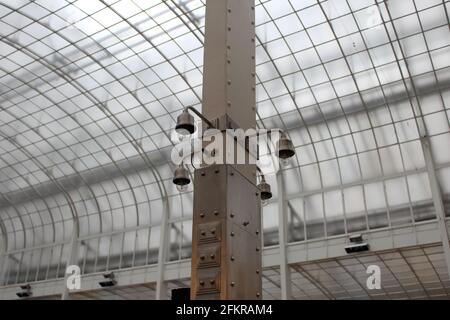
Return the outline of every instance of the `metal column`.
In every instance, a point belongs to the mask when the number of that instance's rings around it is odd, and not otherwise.
[[[256,166],[249,164],[217,164],[195,170],[191,292],[191,299],[259,299],[261,295],[261,239],[260,235],[261,215],[259,191],[256,185]],[[248,129],[256,127],[255,98],[255,25],[254,0],[206,0],[205,46],[204,51],[203,115],[215,123],[225,136],[225,129]]]

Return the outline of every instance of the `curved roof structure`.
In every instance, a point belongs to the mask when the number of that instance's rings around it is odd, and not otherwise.
[[[17,1],[1,0],[0,10],[0,232],[4,261],[0,285],[8,285],[63,277],[72,240],[80,244],[76,254],[84,274],[154,264],[158,263],[158,248],[162,245],[161,222],[168,216],[170,261],[176,261],[190,258],[192,203],[192,189],[181,193],[172,185],[171,149],[179,140],[174,131],[176,117],[184,107],[193,106],[201,110],[205,0],[55,0]],[[273,174],[266,175],[274,190],[274,199],[264,205],[264,241],[266,246],[278,245],[278,200],[286,201],[288,208],[288,243],[309,242],[348,234],[415,224],[436,219],[436,199],[437,195],[450,217],[450,60],[449,0],[398,0],[382,2],[367,0],[256,0],[257,121],[260,128],[284,128],[293,141],[297,152],[296,158],[282,168],[280,180]],[[430,186],[430,179],[438,179],[439,195]]]

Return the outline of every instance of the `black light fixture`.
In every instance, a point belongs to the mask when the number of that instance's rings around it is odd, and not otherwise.
[[[15,294],[20,298],[27,298],[31,296],[32,296],[31,288],[32,287],[28,284],[20,286],[20,287],[22,291],[21,291]]]
[[[345,247],[345,250],[347,254],[348,254],[367,251],[369,250],[369,246],[367,242],[364,242],[363,238],[361,234],[357,234],[349,237],[349,240],[351,244]]]
[[[272,198],[271,185],[266,182],[265,177],[262,172],[260,168],[257,165],[257,169],[260,175],[261,179],[261,180],[257,187],[259,189],[260,193],[261,200],[264,202]]]
[[[195,128],[194,117],[189,113],[187,108],[183,110],[183,111],[177,118],[177,123],[175,129],[177,133],[184,136],[185,135],[192,134],[195,132]]]
[[[214,128],[215,126],[198,111],[195,108],[191,107],[186,107],[182,112],[177,118],[177,121],[175,129],[177,133],[184,136],[188,135],[192,135],[195,131],[195,123],[194,118],[189,112],[189,110],[195,113],[201,120],[207,124],[209,128]]]
[[[284,132],[281,132],[281,136],[278,142],[277,143],[277,155],[280,159],[285,160],[289,159],[295,155],[295,150],[294,146],[292,142],[287,136]]]
[[[110,272],[112,273],[103,274],[105,281],[98,282],[101,287],[111,287],[116,285],[117,283],[116,279],[115,281],[115,277],[114,273]]]
[[[264,176],[263,175],[260,184],[259,182],[258,188],[260,191],[261,200],[266,201],[272,198],[271,186],[265,180]]]
[[[181,192],[187,191],[187,187],[190,183],[191,182],[188,171],[182,163],[175,169],[174,173],[173,182],[177,187],[177,189]]]

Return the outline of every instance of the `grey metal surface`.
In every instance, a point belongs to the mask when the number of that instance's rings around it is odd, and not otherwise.
[[[214,165],[197,170],[195,175],[196,183],[194,194],[194,206],[192,256],[191,295],[192,299],[257,299],[261,297],[261,262],[262,248],[259,228],[261,223],[258,188],[230,165]]]

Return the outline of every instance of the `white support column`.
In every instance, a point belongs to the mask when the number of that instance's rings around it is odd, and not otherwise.
[[[78,233],[79,227],[77,222],[78,221],[74,219],[73,226],[73,231],[70,244],[70,250],[66,265],[66,271],[68,266],[77,264],[78,252]],[[68,278],[70,275],[65,272],[65,275],[63,285],[63,289],[61,297],[62,300],[69,300],[70,298],[70,291],[68,287],[67,286],[67,282]]]
[[[161,223],[160,240],[160,244],[158,254],[158,268],[157,272],[156,295],[156,300],[163,300],[167,299],[167,288],[166,284],[164,280],[164,269],[167,258],[167,254],[169,249],[169,216],[170,212],[169,208],[168,199],[164,197],[163,202],[163,210]]]
[[[449,277],[450,277],[450,250],[449,237],[446,224],[445,215],[445,209],[439,184],[436,174],[433,156],[432,155],[430,143],[428,136],[423,136],[421,140],[422,147],[430,184],[434,207],[436,211],[436,215],[439,227],[440,234],[442,242],[445,260]]]
[[[7,251],[8,249],[6,229],[3,224],[4,223],[0,222],[1,223],[0,227],[2,227],[2,237],[0,245],[0,286],[2,286],[5,280],[6,268],[8,266],[6,266],[8,259]]]
[[[7,265],[8,257],[5,251],[1,249],[0,254],[0,286],[4,285],[6,278],[5,280],[6,269]]]
[[[283,175],[280,170],[277,174],[278,202],[278,209],[279,221],[278,225],[279,239],[280,270],[281,300],[288,300],[292,299],[292,285],[290,269],[288,263],[287,249],[286,246],[288,241],[287,236],[287,229],[288,225],[287,220],[287,209],[286,202],[284,194],[284,186]]]

